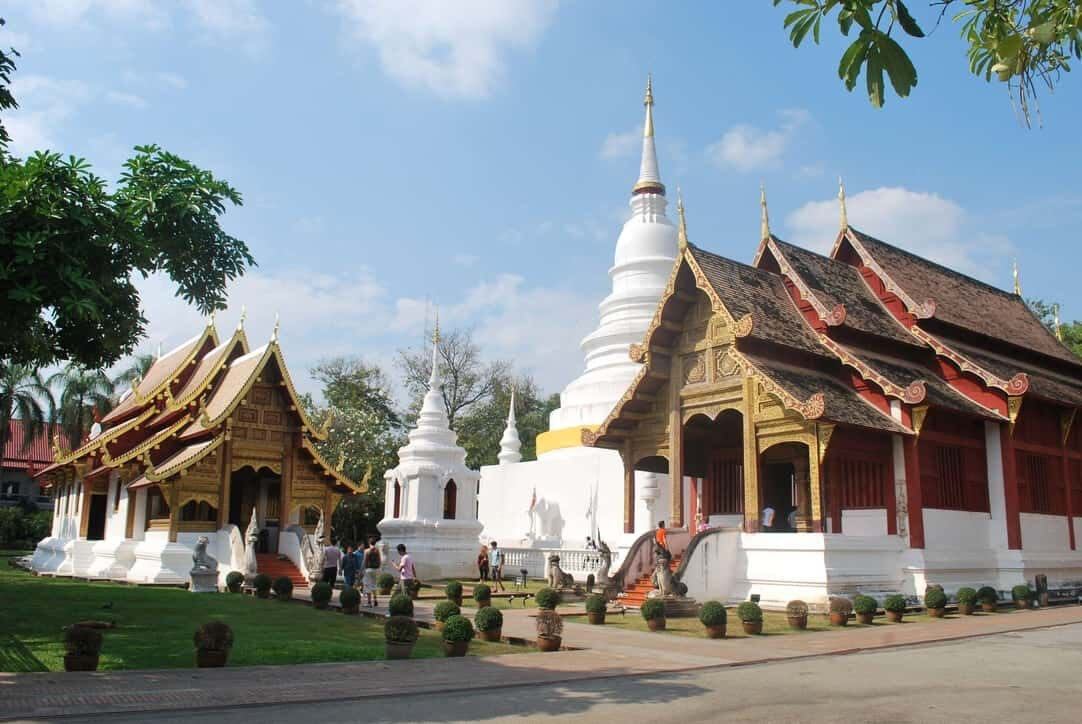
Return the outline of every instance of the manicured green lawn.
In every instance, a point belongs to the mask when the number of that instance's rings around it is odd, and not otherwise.
[[[198,625],[211,620],[223,620],[234,629],[235,641],[228,665],[287,664],[384,659],[383,621],[317,610],[305,605],[230,594],[192,594],[182,589],[137,587],[110,583],[80,583],[69,579],[36,577],[5,565],[0,570],[0,671],[63,670],[63,627],[87,619],[116,621],[117,628],[105,631],[100,670],[189,667],[194,665],[192,636]],[[423,629],[414,651],[414,658],[443,656],[439,634]],[[471,656],[529,651],[520,647],[474,640],[469,647]]]
[[[524,588],[516,588],[512,582],[505,582],[506,594],[502,592],[492,597],[492,607],[500,609],[536,608],[536,603],[533,596],[542,588],[548,586],[544,580],[528,580]],[[422,588],[422,598],[438,600],[443,598],[444,587],[448,581],[433,581],[430,588]],[[472,597],[473,586],[478,585],[475,579],[471,581],[461,581],[464,587],[463,608],[476,608],[476,602]],[[524,598],[525,594],[530,594],[530,598]],[[490,581],[485,584],[493,587]],[[514,596],[513,602],[509,596]]]

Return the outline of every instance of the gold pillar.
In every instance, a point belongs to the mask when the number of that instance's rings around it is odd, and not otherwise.
[[[759,464],[754,416],[756,403],[755,398],[755,381],[748,375],[744,380],[743,449],[744,499],[744,529],[749,532],[759,531]]]
[[[286,436],[289,443],[284,452],[280,485],[279,522],[279,537],[289,525],[289,517],[291,513],[290,504],[292,496],[292,487],[294,472],[295,449],[299,444],[299,433],[292,433]]]
[[[821,469],[817,438],[814,432],[808,446],[808,486],[810,497],[810,517],[811,531],[820,532],[824,531],[823,518],[821,480]]]
[[[227,430],[226,439],[222,445],[219,490],[218,527],[222,528],[229,522],[230,513],[232,462],[232,448],[231,433]]]
[[[624,533],[634,533],[635,523],[635,475],[633,455],[630,444],[626,444],[622,454],[624,470]]]
[[[180,479],[178,478],[171,482],[163,493],[168,495],[168,502],[170,510],[169,527],[169,542],[176,542],[179,526],[181,512],[179,506],[179,497]]]
[[[684,527],[683,462],[683,426],[681,416],[681,404],[680,391],[683,377],[678,371],[680,366],[678,356],[673,354],[670,364],[669,390],[670,398],[670,412],[669,416],[670,434],[669,450],[670,454],[669,469],[672,494],[672,505],[670,521],[670,527],[675,528]]]
[[[79,538],[86,538],[88,529],[89,509],[89,497],[91,493],[91,487],[89,483],[84,480],[81,482],[82,488],[82,494],[78,497],[79,505],[80,520],[79,533]]]

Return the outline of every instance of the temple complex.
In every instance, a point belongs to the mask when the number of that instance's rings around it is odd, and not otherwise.
[[[322,514],[329,517],[341,496],[366,492],[367,482],[355,483],[320,455],[315,444],[327,435],[308,418],[291,381],[275,331],[268,343],[251,351],[242,324],[223,342],[211,321],[201,333],[158,359],[76,450],[55,449],[55,462],[37,475],[42,487],[50,489],[56,501],[51,535],[38,544],[31,563],[36,572],[146,584],[181,584],[187,582],[195,543],[203,535],[209,539],[208,552],[218,560],[220,582],[231,571],[244,569],[244,541],[241,534],[255,515],[259,552],[270,557],[286,556],[306,578],[304,552],[306,540]]]

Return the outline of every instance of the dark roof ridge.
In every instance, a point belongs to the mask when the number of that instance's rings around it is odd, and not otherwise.
[[[688,245],[689,250],[713,257],[747,270],[766,275],[775,278],[783,278],[783,275],[777,274],[731,258],[704,249],[694,245],[689,242]]]

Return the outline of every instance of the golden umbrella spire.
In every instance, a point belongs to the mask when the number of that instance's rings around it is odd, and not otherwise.
[[[760,203],[761,205],[761,238],[765,240],[771,236],[765,189],[765,187],[762,183],[760,187],[761,195]]]
[[[1013,262],[1013,269],[1012,273],[1013,277],[1013,290],[1015,295],[1020,296],[1022,295],[1017,257]]]

